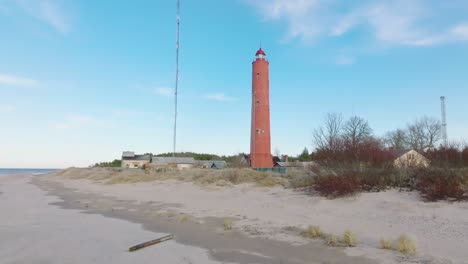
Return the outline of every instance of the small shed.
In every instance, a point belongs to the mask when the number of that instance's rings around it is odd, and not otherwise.
[[[227,165],[226,161],[220,160],[214,160],[216,161],[212,161],[212,164],[210,168],[215,169],[223,169],[227,167]]]
[[[394,160],[394,165],[396,168],[411,167],[428,167],[430,164],[430,160],[418,152],[414,150],[410,150],[404,152],[398,156],[399,157]]]
[[[197,167],[200,168],[205,168],[218,169],[222,169],[227,167],[227,165],[226,161],[222,160],[197,160],[196,163]]]
[[[121,167],[126,168],[144,168],[146,164],[150,164],[151,156],[149,155],[138,155],[133,152],[129,151],[124,151],[122,154],[122,160]]]

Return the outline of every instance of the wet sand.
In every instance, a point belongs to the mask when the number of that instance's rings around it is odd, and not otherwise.
[[[0,263],[5,264],[41,263],[48,264],[114,263],[118,264],[131,263],[185,263],[214,264],[222,263],[214,260],[206,249],[184,245],[172,240],[134,252],[129,252],[128,248],[136,244],[166,235],[161,232],[153,232],[142,229],[141,225],[115,218],[106,217],[98,214],[84,214],[82,210],[65,210],[53,204],[62,202],[57,197],[48,196],[46,192],[29,183],[31,176],[23,175],[1,175],[0,180],[0,189],[4,193],[0,197]]]

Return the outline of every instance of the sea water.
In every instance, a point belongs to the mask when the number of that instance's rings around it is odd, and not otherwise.
[[[56,169],[33,169],[27,168],[29,169],[19,168],[0,168],[0,175],[5,174],[22,174],[27,173],[25,174],[39,175],[48,173],[58,170]]]

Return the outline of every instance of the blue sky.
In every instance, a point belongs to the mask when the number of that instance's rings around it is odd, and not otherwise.
[[[402,126],[423,115],[440,117],[440,95],[447,96],[448,132],[451,140],[468,140],[468,2],[464,0],[441,1],[435,0],[365,0],[361,1],[327,0],[212,0],[182,1],[178,141],[177,150],[229,154],[249,151],[251,64],[260,42],[270,62],[270,91],[272,138],[272,151],[293,155],[312,147],[312,130],[319,125],[327,112],[341,112],[346,116],[359,115],[367,119],[377,135]],[[95,162],[117,159],[123,150],[158,153],[172,151],[172,127],[175,60],[175,1],[0,0],[0,167],[53,167],[86,166]]]

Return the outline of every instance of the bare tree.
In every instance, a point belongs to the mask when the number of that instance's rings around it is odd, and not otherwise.
[[[424,117],[408,125],[407,132],[407,142],[410,147],[414,149],[419,151],[423,151],[426,149],[434,149],[436,144],[441,138],[441,131],[442,127],[440,121],[434,118]]]
[[[318,150],[319,149],[331,153],[335,153],[342,149],[342,141],[341,134],[343,130],[343,118],[341,114],[333,113],[328,113],[325,117],[324,122],[324,126],[314,130],[313,135],[314,142]]]
[[[432,149],[434,149],[437,142],[441,140],[442,134],[442,126],[440,121],[434,118],[424,117],[422,120],[423,124],[424,122],[425,133],[426,147]]]
[[[346,149],[351,153],[357,158],[359,154],[359,147],[362,143],[370,138],[372,133],[372,130],[366,120],[360,117],[356,116],[352,116],[343,126],[343,137]]]
[[[391,131],[386,134],[384,138],[384,141],[387,147],[398,151],[407,149],[408,145],[407,142],[407,132],[401,129],[396,129],[398,130]]]

